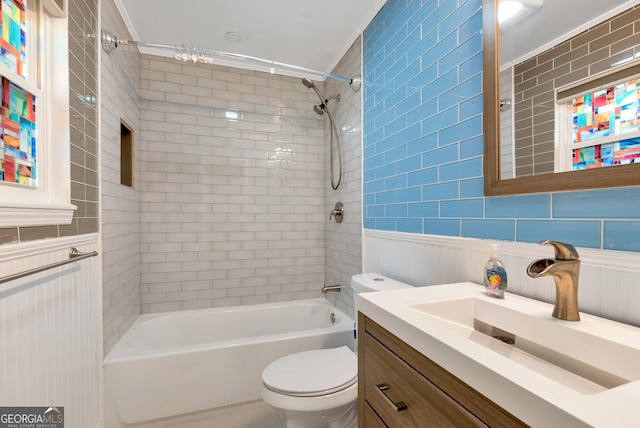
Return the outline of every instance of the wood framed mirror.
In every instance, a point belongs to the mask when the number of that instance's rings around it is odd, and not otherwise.
[[[484,188],[485,196],[494,196],[553,192],[635,186],[640,185],[640,162],[630,164],[575,171],[560,172],[506,179],[500,179],[500,94],[499,81],[500,61],[499,54],[500,50],[499,31],[497,16],[499,0],[483,0],[483,67],[484,115],[483,119],[484,135]]]

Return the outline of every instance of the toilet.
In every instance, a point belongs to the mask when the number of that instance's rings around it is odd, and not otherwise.
[[[355,428],[357,424],[356,402],[357,398],[357,355],[345,344],[339,348],[321,349],[300,352],[283,357],[269,364],[263,372],[261,394],[264,401],[277,410],[282,421],[286,421],[286,428],[309,428],[313,427],[342,428]],[[361,273],[353,276],[351,280],[355,306],[355,293],[407,288],[412,286],[375,273]]]

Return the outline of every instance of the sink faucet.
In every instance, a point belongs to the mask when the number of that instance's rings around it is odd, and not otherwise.
[[[580,262],[578,253],[573,245],[554,241],[546,240],[538,242],[542,245],[552,245],[555,250],[555,259],[542,259],[534,261],[527,267],[527,274],[533,278],[538,278],[544,276],[553,275],[556,287],[556,298],[552,316],[561,320],[574,321],[580,321],[578,306],[578,283]]]

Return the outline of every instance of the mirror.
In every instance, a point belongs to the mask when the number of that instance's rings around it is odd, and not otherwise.
[[[583,170],[529,175],[517,178],[501,178],[500,142],[500,86],[499,82],[500,60],[500,36],[497,20],[497,11],[499,0],[483,0],[483,52],[484,70],[483,77],[485,110],[484,115],[485,153],[484,161],[485,195],[492,196],[602,188],[640,185],[640,164],[631,164]],[[543,6],[554,7],[558,4],[566,6],[569,2],[574,9],[583,7],[581,1],[557,2],[546,0]],[[587,75],[588,79],[578,79],[574,82],[564,82],[561,88],[553,88],[552,92],[555,98],[558,90],[563,91],[574,84],[596,79]],[[535,50],[535,48],[514,46],[504,55],[516,53],[522,55]],[[558,20],[562,23],[566,22],[567,10],[553,13],[554,20]],[[551,131],[547,130],[547,134],[551,134],[553,142],[563,140],[554,136],[559,133],[554,127],[552,114]],[[636,1],[620,0],[613,3],[625,3],[625,10],[640,2]],[[636,45],[629,48],[630,52],[638,54],[637,36],[634,36]],[[532,38],[532,31],[522,31],[525,41]],[[515,43],[517,33],[513,33],[508,39],[509,43]],[[609,11],[613,7],[611,2],[602,2]],[[543,4],[541,0],[527,0],[524,2]],[[513,25],[516,30],[525,27],[521,24]],[[563,141],[571,140],[570,133]],[[546,52],[554,45],[548,45]],[[564,34],[570,33],[564,29]],[[542,127],[533,126],[537,129]]]

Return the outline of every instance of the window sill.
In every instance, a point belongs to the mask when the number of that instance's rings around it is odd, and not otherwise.
[[[70,204],[62,204],[56,205],[52,204],[34,205],[19,205],[8,205],[0,206],[0,227],[15,227],[32,226],[53,225],[70,224],[72,220],[73,214],[77,207]]]

